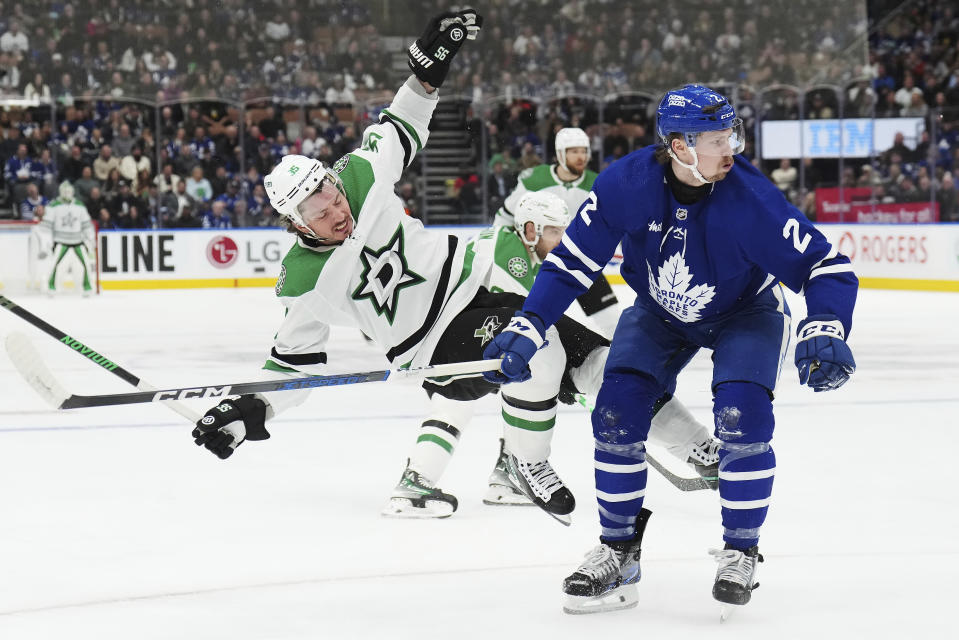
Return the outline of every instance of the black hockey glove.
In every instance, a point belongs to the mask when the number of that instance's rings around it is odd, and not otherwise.
[[[264,440],[270,437],[265,427],[266,403],[252,395],[244,395],[239,397],[225,399],[218,405],[212,408],[196,423],[196,427],[192,432],[196,445],[205,447],[221,459],[229,458],[236,448],[245,440]]]
[[[482,26],[483,18],[472,9],[465,9],[459,12],[445,12],[432,18],[421,36],[408,48],[408,65],[418,79],[434,87],[441,87],[450,68],[450,63],[465,40],[474,40]]]

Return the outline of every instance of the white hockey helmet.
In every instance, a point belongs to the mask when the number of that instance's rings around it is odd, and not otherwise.
[[[565,229],[571,221],[572,217],[566,203],[559,197],[551,193],[542,191],[527,192],[519,201],[514,214],[514,226],[525,244],[530,247],[535,247],[541,237],[545,226],[555,226]],[[525,231],[525,226],[527,222],[533,223],[535,230],[535,238],[531,241],[526,238]]]
[[[75,192],[74,188],[69,181],[64,181],[59,185],[58,192],[60,198],[67,200],[71,200],[75,197]]]
[[[272,206],[279,214],[288,218],[298,226],[307,227],[299,208],[302,203],[316,191],[331,188],[345,193],[338,175],[325,166],[319,161],[305,156],[292,154],[284,156],[281,160],[264,179],[264,187]]]
[[[557,133],[555,139],[555,145],[556,157],[559,164],[564,170],[569,171],[566,162],[566,150],[572,148],[585,147],[587,154],[587,159],[589,159],[590,149],[590,141],[588,136],[582,129],[573,127],[560,129]]]

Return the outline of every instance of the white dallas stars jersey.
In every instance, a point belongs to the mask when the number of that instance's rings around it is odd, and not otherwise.
[[[469,243],[468,250],[472,249],[477,255],[476,261],[491,265],[483,284],[491,293],[502,292],[513,293],[526,297],[542,264],[535,252],[529,250],[514,227],[493,226],[483,230]],[[563,314],[598,332],[593,321],[587,318],[578,302],[574,302]]]
[[[532,191],[544,191],[560,197],[567,205],[571,214],[575,214],[588,195],[597,176],[595,172],[587,169],[580,177],[570,182],[563,182],[556,173],[556,165],[543,164],[525,170],[518,176],[518,184],[505,200],[503,205],[497,212],[493,224],[513,228],[514,217],[512,212],[518,204],[523,195]]]
[[[420,221],[409,217],[392,189],[415,154],[426,143],[430,118],[437,101],[436,93],[428,96],[412,76],[382,115],[379,123],[366,128],[361,148],[341,158],[332,167],[342,181],[355,222],[354,233],[341,245],[326,248],[298,238],[283,262],[276,290],[288,313],[277,334],[267,369],[323,373],[330,325],[355,327],[374,340],[395,366],[423,366],[429,363],[434,349],[445,328],[476,294],[490,266],[454,236],[426,230]]]

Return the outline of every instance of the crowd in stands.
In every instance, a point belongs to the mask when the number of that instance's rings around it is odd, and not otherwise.
[[[0,0],[0,95],[55,101],[56,118],[45,107],[0,113],[0,159],[4,160],[4,191],[10,212],[29,219],[64,179],[71,181],[101,227],[271,225],[262,179],[283,154],[295,151],[330,162],[358,145],[362,128],[406,73],[382,36],[397,35],[404,41],[418,31],[416,18],[436,9],[425,0],[397,3],[348,0],[111,0],[86,2]],[[626,153],[654,141],[652,113],[659,90],[690,81],[708,82],[732,94],[751,136],[757,119],[917,116],[927,119],[926,135],[871,158],[845,162],[841,173],[834,161],[804,160],[758,159],[751,139],[746,152],[807,215],[815,212],[815,186],[869,185],[880,202],[939,199],[943,220],[959,219],[954,202],[955,173],[959,168],[959,16],[947,0],[866,3],[875,11],[899,11],[865,17],[864,4],[814,0],[671,3],[642,8],[629,0],[489,0],[480,46],[464,49],[443,93],[463,98],[464,123],[475,141],[471,163],[450,179],[449,196],[470,208],[486,193],[490,209],[522,169],[553,158],[552,133],[564,126],[582,126],[593,139],[593,169],[600,170]],[[396,188],[412,214],[418,214],[420,183],[409,173]],[[837,85],[842,90],[752,92],[774,83]],[[242,128],[236,110],[216,100],[249,101],[268,96],[272,100],[246,112]],[[291,100],[309,106],[292,125],[282,106]]]

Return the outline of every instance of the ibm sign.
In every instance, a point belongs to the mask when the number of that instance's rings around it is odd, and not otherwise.
[[[810,157],[829,158],[842,157],[867,157],[888,150],[893,144],[896,133],[903,133],[906,146],[914,149],[925,126],[924,118],[894,118],[872,119],[837,119],[790,121],[762,121],[761,126],[761,139],[762,157],[766,159]]]

